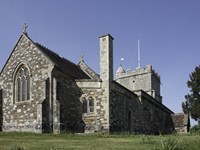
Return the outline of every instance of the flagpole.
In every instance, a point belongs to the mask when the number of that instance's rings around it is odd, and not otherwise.
[[[140,40],[138,38],[138,68],[140,68]]]

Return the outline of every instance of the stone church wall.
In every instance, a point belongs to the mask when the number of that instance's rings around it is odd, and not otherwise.
[[[140,130],[141,126],[140,118],[138,117],[141,117],[140,107],[140,103],[136,95],[133,93],[127,90],[123,87],[120,85],[116,83],[113,84],[112,94],[112,98],[110,104],[110,119],[111,125],[110,123],[111,132],[135,132]]]
[[[80,80],[76,82],[79,87],[81,88],[82,94],[81,98],[79,99],[83,102],[82,100],[86,99],[87,100],[90,96],[94,101],[94,112],[84,113],[82,113],[82,118],[84,125],[84,132],[88,133],[101,132],[108,132],[107,127],[108,125],[104,123],[108,121],[107,118],[106,114],[108,109],[105,105],[104,103],[106,103],[105,96],[105,91],[106,90],[102,89],[102,83],[101,81],[85,80]]]
[[[141,91],[138,93],[141,93],[137,95],[127,90],[123,87],[120,85],[116,83],[112,84],[114,85],[112,91],[112,98],[110,108],[110,120],[111,132],[121,132],[144,133],[148,134],[152,133],[156,134],[170,132],[173,130],[172,127],[172,121],[170,116],[171,114],[163,105],[154,99],[146,93]]]
[[[53,93],[52,98],[53,96],[53,108],[52,106],[53,112],[53,133],[66,132],[83,132],[87,133],[102,132],[106,132],[107,123],[104,127],[103,121],[104,123],[106,119],[105,113],[106,113],[103,99],[104,95],[104,89],[101,88],[101,82],[96,80],[89,79],[77,80],[75,81],[58,70],[54,69],[52,73],[52,77],[54,78],[55,82],[52,89]],[[83,111],[83,101],[89,99],[87,98],[92,98],[94,101],[94,111],[85,113]]]
[[[101,111],[101,109],[103,106],[101,102],[100,95],[102,95],[101,89],[82,89],[83,93],[82,97],[81,98],[81,99],[85,98],[83,99],[89,99],[87,98],[92,97],[94,100],[94,112],[84,113],[83,114],[82,118],[85,125],[85,132],[87,133],[91,133],[100,131],[100,133],[103,128],[102,123],[101,125],[101,121],[103,118],[103,113],[105,113]]]
[[[140,98],[142,109],[141,113],[142,111],[141,117],[143,125],[143,133],[152,133],[156,134],[165,133],[170,133],[173,129],[173,123],[171,117],[171,111],[167,108],[161,103],[157,101],[146,93],[142,91],[138,92],[140,93],[137,93]]]
[[[84,124],[82,118],[82,110],[80,98],[82,94],[82,93],[81,89],[77,86],[75,81],[70,78],[70,77],[55,69],[54,69],[52,73],[53,77],[56,81],[53,103],[55,105],[59,105],[59,109],[57,109],[53,108],[53,113],[54,123],[53,121],[55,133],[57,131],[60,132],[84,132]],[[58,112],[58,119],[55,119],[55,118]],[[57,101],[56,103],[54,102]]]
[[[3,115],[2,108],[3,104],[2,106],[3,98],[3,91],[4,90],[0,89],[0,131],[2,131],[3,119]]]
[[[41,118],[39,118],[38,111],[38,106],[37,106],[39,102],[44,100],[44,87],[45,89],[43,82],[52,75],[50,73],[53,65],[32,43],[26,36],[22,35],[15,48],[9,58],[1,73],[1,87],[3,91],[3,128],[2,126],[3,131],[24,131],[37,132],[41,132],[41,127],[39,122],[41,122]],[[30,85],[31,89],[30,90],[30,100],[22,102],[16,102],[15,89],[15,73],[17,69],[21,64],[26,65],[27,68],[29,68],[31,76]]]

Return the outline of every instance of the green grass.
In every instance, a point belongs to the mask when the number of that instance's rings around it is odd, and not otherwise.
[[[45,134],[23,133],[6,133],[0,132],[0,150],[63,150],[67,149],[76,150],[108,150],[106,149],[113,150],[192,150],[200,150],[200,136],[196,135],[167,135],[163,136],[129,135],[118,135],[96,134],[84,134],[80,135],[74,134]]]

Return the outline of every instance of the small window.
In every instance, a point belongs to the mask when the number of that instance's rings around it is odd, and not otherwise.
[[[94,99],[93,101],[92,97],[89,97],[88,101],[89,105],[89,110],[88,111],[90,112],[94,112]]]
[[[135,85],[135,81],[133,79],[132,84],[133,91],[136,90]]]
[[[61,92],[61,87],[59,82],[57,82],[56,87],[56,98],[59,102],[60,98]]]
[[[91,97],[90,97],[87,99],[84,98],[82,101],[83,103],[83,113],[90,113],[94,112],[94,99]]]
[[[87,113],[87,100],[83,100],[83,113]]]

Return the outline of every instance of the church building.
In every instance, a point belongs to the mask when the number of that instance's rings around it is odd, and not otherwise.
[[[17,131],[43,133],[56,133],[67,132],[88,133],[103,132],[107,133],[118,132],[145,133],[160,133],[171,132],[174,128],[171,115],[173,112],[162,103],[162,97],[160,94],[160,76],[153,70],[152,66],[149,65],[144,68],[138,68],[133,71],[129,70],[125,71],[121,65],[120,65],[113,79],[113,42],[114,38],[109,34],[105,35],[99,37],[100,47],[100,75],[93,71],[82,59],[76,64],[60,56],[51,50],[40,44],[32,40],[24,29],[0,73],[0,130],[4,132],[13,131]]]

